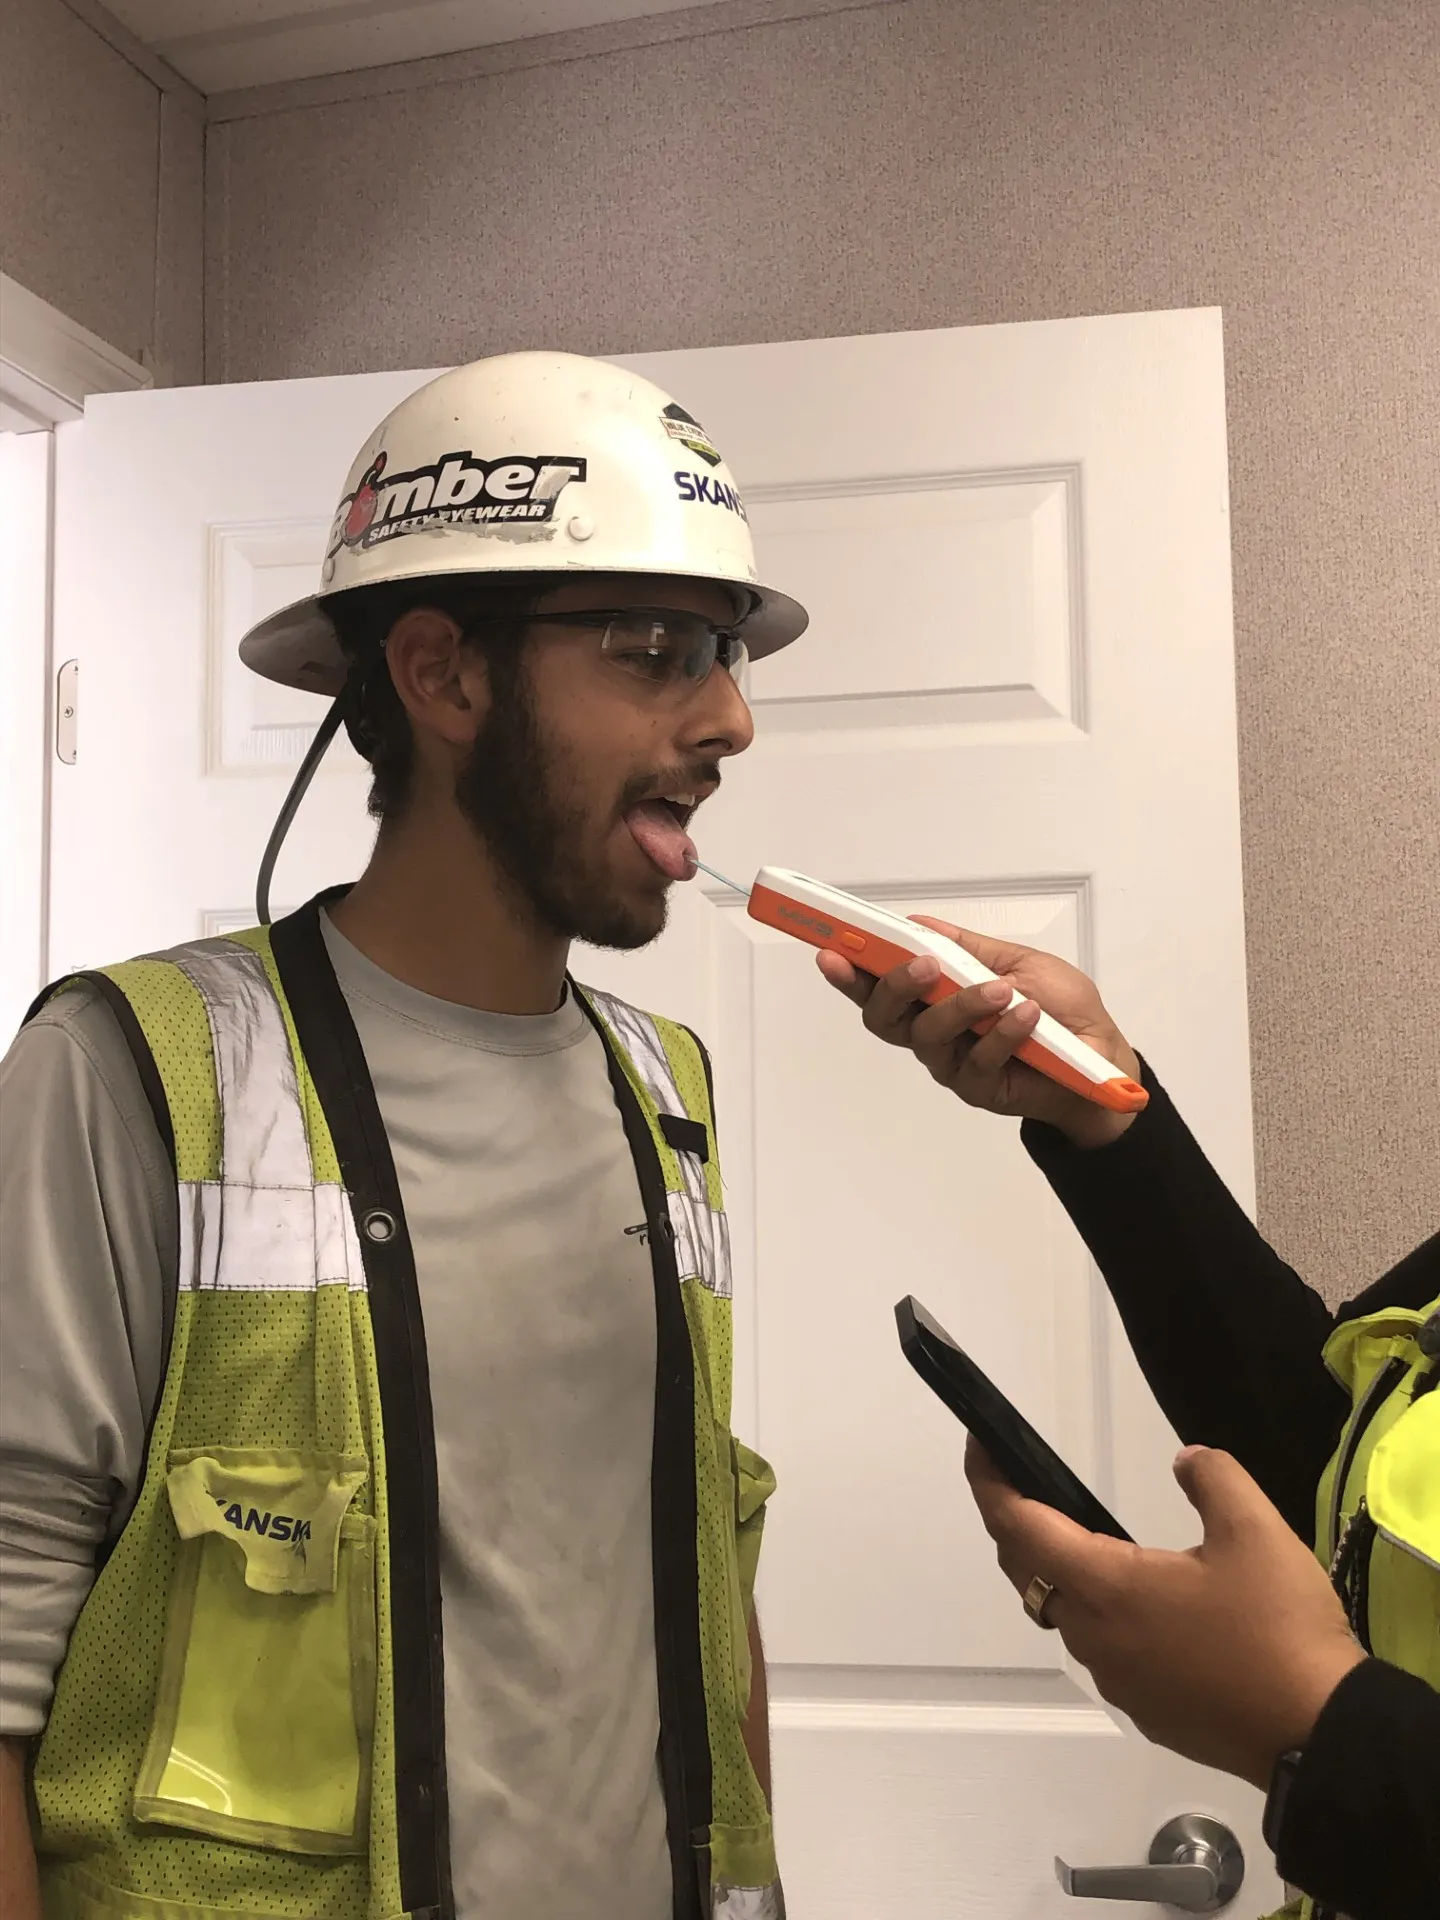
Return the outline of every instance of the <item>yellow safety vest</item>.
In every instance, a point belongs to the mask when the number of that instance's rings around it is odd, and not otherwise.
[[[446,1920],[453,1913],[447,1837],[436,1463],[418,1293],[398,1183],[358,1039],[327,958],[315,903],[275,927],[193,945],[91,974],[125,1030],[163,1135],[173,1144],[180,1218],[179,1282],[169,1356],[137,1502],[75,1625],[33,1771],[45,1912],[59,1920]],[[660,1753],[678,1912],[703,1920],[782,1920],[770,1815],[742,1739],[751,1676],[747,1625],[771,1471],[730,1435],[730,1262],[706,1059],[688,1031],[600,994],[579,994],[602,1039],[644,1200],[656,1287],[657,1383],[653,1492]]]
[[[1333,1575],[1356,1635],[1369,1652],[1440,1688],[1440,1386],[1436,1386],[1438,1362],[1420,1348],[1419,1331],[1440,1309],[1440,1298],[1417,1310],[1394,1307],[1338,1325],[1323,1352],[1329,1369],[1352,1398],[1352,1411],[1317,1491],[1316,1551]],[[1284,1911],[1295,1920],[1334,1920],[1333,1911],[1306,1895]]]

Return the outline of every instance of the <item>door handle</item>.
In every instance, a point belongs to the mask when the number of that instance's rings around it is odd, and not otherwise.
[[[1075,1897],[1160,1903],[1191,1913],[1212,1913],[1230,1904],[1244,1881],[1244,1855],[1238,1839],[1228,1827],[1207,1815],[1183,1814],[1167,1822],[1154,1836],[1147,1865],[1073,1867],[1057,1856],[1054,1865],[1062,1891]]]

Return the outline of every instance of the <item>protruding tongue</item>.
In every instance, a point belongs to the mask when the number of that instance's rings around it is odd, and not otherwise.
[[[624,817],[637,843],[661,872],[675,882],[691,879],[696,871],[696,855],[693,843],[668,805],[662,801],[652,800],[633,806]]]

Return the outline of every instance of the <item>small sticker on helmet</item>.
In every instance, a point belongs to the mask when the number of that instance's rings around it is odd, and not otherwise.
[[[721,465],[721,456],[699,423],[680,406],[672,401],[663,411],[660,419],[667,433],[711,466]]]
[[[388,473],[386,452],[378,451],[355,490],[339,502],[327,545],[327,561],[343,548],[364,551],[399,535],[455,527],[479,530],[518,523],[533,526],[552,521],[561,492],[572,482],[584,482],[588,466],[584,456],[510,455],[491,460],[480,459],[467,449],[446,453],[432,463],[400,473]]]

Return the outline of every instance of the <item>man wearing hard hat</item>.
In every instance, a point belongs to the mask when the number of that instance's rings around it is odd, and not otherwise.
[[[399,406],[358,453],[326,546],[320,594],[261,623],[241,647],[256,672],[337,698],[266,856],[261,917],[277,843],[329,734],[341,723],[371,763],[379,836],[366,873],[277,924],[90,973],[47,996],[5,1061],[5,1108],[24,1123],[5,1160],[6,1371],[0,1416],[0,1496],[25,1536],[6,1525],[5,1731],[38,1740],[30,1776],[44,1912],[80,1920],[308,1919],[775,1920],[783,1913],[765,1785],[764,1689],[751,1598],[771,1470],[730,1433],[730,1260],[705,1053],[691,1033],[568,979],[571,941],[637,948],[662,930],[669,887],[695,870],[686,822],[752,736],[737,665],[797,638],[805,613],[756,579],[743,503],[719,454],[694,418],[641,378],[573,356],[522,353],[447,373]],[[36,1897],[12,1846],[10,1913]],[[23,1783],[11,1748],[4,1787],[13,1821]]]

